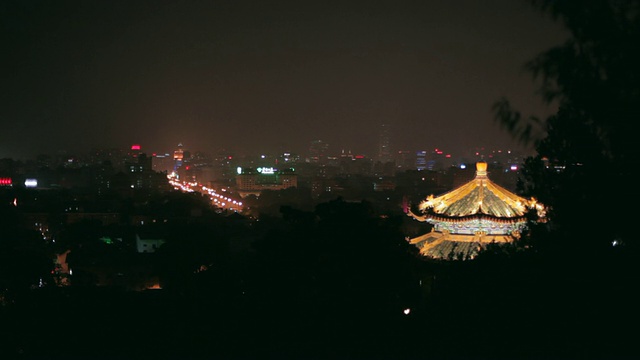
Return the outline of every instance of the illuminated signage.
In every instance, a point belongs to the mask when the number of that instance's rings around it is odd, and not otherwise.
[[[12,184],[12,179],[10,178],[0,178],[0,186],[11,186]]]
[[[262,174],[275,174],[273,173],[277,170],[271,167],[260,167],[256,169],[258,170],[257,171]]]
[[[33,188],[38,186],[38,184],[37,179],[25,179],[24,186],[25,184],[25,187]]]
[[[136,144],[131,146],[131,150],[141,150],[141,146]]]

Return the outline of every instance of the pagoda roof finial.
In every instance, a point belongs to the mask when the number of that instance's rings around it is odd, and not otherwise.
[[[486,177],[487,175],[487,163],[484,161],[480,161],[476,163],[476,177]]]

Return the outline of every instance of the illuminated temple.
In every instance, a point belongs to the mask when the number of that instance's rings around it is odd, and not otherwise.
[[[511,243],[520,238],[521,234],[527,227],[527,215],[532,214],[536,220],[543,221],[545,214],[544,206],[532,198],[526,199],[518,196],[491,181],[487,176],[487,162],[477,162],[475,178],[461,186],[437,197],[431,195],[419,204],[419,214],[415,214],[409,209],[408,215],[419,221],[425,221],[433,225],[431,232],[408,240],[420,249],[420,253],[430,258],[450,260],[458,259],[463,260],[472,259],[490,243],[502,244]]]

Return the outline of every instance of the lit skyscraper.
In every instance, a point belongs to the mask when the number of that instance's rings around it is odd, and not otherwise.
[[[182,166],[184,159],[184,152],[182,143],[178,143],[178,149],[175,150],[174,153],[173,157],[174,161],[174,171],[175,171]]]
[[[417,170],[421,171],[426,169],[427,167],[427,160],[426,158],[427,152],[423,150],[416,152],[416,159],[415,166]]]
[[[389,133],[389,125],[384,123],[383,122],[380,126],[379,142],[378,153],[378,160],[383,163],[392,162],[393,160],[391,155]]]

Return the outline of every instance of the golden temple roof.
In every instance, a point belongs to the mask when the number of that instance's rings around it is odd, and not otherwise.
[[[424,212],[429,212],[446,217],[465,217],[475,215],[485,215],[498,218],[512,218],[524,216],[529,209],[537,206],[535,199],[525,199],[494,183],[487,176],[487,162],[477,162],[476,167],[476,175],[474,179],[463,185],[449,192],[437,197],[431,195],[419,205],[419,209]]]
[[[482,234],[468,235],[460,235],[452,234],[447,231],[443,232],[437,232],[432,229],[432,231],[409,240],[410,244],[416,245],[420,250],[420,254],[436,259],[443,259],[447,260],[460,259],[474,259],[489,243],[509,243],[514,240],[513,236],[499,235],[494,236]]]
[[[417,220],[429,222],[434,225],[431,232],[408,240],[420,249],[421,254],[432,258],[445,259],[472,259],[490,243],[504,244],[513,242],[520,237],[520,232],[526,228],[527,219],[525,215],[530,211],[535,210],[539,221],[545,221],[545,208],[534,199],[527,199],[519,196],[487,179],[487,162],[477,162],[475,178],[460,187],[436,197],[430,195],[418,206],[422,214],[414,214],[410,210],[407,214]]]

